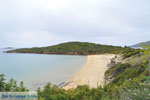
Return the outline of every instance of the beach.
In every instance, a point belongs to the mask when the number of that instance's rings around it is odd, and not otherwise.
[[[108,65],[110,63],[111,59],[115,57],[117,55],[113,54],[102,54],[100,55],[88,55],[87,58],[86,62],[80,69],[80,70],[75,73],[66,83],[63,87],[63,88],[67,90],[72,88],[76,88],[79,85],[87,85],[91,88],[95,88],[100,85],[102,85],[102,87],[105,83],[105,79],[104,75],[108,68],[109,68]]]

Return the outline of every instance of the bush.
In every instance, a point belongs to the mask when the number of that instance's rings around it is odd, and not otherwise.
[[[120,99],[121,100],[150,100],[150,84],[142,83],[144,84],[138,84],[134,85],[136,84],[131,85],[135,87],[132,87],[126,88],[122,91],[124,92],[120,94],[122,95]]]

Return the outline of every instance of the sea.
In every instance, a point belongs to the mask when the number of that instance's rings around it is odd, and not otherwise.
[[[60,55],[36,54],[31,54],[13,53],[3,53],[9,49],[0,49],[0,74],[4,74],[7,81],[12,78],[16,80],[18,83],[22,81],[24,82],[25,86],[31,90],[35,90],[39,87],[42,87],[49,82],[52,84],[60,85],[67,81],[68,79],[72,77],[74,73],[80,69],[85,63],[86,59],[86,56],[82,56],[64,55]]]

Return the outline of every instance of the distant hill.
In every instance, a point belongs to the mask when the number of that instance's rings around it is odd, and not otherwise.
[[[142,43],[140,43],[136,44],[129,47],[142,47]],[[148,42],[142,42],[145,44],[150,45],[150,41],[146,41]]]
[[[124,53],[131,52],[135,51],[135,50],[128,47],[113,46],[109,45],[104,45],[92,43],[84,42],[66,42],[68,43],[63,43],[56,45],[46,47],[42,47],[38,48],[39,47],[33,48],[25,48],[13,50],[7,51],[7,53],[30,53],[47,54],[57,54],[74,55],[89,55],[96,54],[113,53]]]
[[[2,48],[5,49],[15,49],[12,47],[4,47],[6,48]]]

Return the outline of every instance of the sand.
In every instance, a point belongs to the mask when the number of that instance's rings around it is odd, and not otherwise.
[[[105,79],[104,75],[108,68],[109,68],[108,65],[111,62],[109,61],[117,55],[114,54],[104,54],[100,55],[91,55],[87,56],[87,59],[85,65],[81,67],[81,69],[73,75],[74,76],[70,78],[63,87],[63,88],[67,90],[72,88],[76,88],[79,85],[89,85],[90,88],[95,88],[100,85],[102,85],[102,87],[105,83]]]

